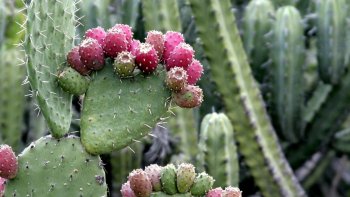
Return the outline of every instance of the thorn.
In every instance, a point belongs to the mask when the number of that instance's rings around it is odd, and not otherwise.
[[[135,152],[129,145],[128,148],[130,150],[135,154]]]

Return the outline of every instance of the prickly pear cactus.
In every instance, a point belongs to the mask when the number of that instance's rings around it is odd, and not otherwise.
[[[276,121],[277,128],[285,139],[292,142],[295,142],[303,136],[303,124],[302,118],[304,98],[303,68],[305,63],[305,52],[302,21],[300,14],[297,9],[292,6],[286,6],[278,9],[275,16],[276,20],[273,27],[273,34],[271,40],[272,45],[271,50],[272,66],[269,70],[272,77],[271,82],[272,95],[271,97],[272,109],[274,117]]]
[[[215,180],[214,187],[224,187],[232,185],[237,187],[239,180],[239,167],[237,155],[237,148],[235,144],[234,136],[234,130],[232,126],[230,121],[225,114],[212,113],[205,116],[202,122],[201,127],[199,146],[200,151],[199,158],[199,162],[206,172],[210,174]]]
[[[28,60],[28,65],[27,65],[30,83],[33,90],[33,96],[36,96],[40,108],[48,124],[50,131],[54,137],[61,137],[68,132],[72,116],[71,107],[71,95],[65,92],[58,86],[57,79],[57,70],[64,66],[65,57],[68,52],[73,46],[75,34],[75,1],[67,0],[54,0],[52,1],[32,1],[28,7],[27,26],[25,48]]]
[[[347,7],[349,6],[345,0],[324,0],[317,2],[317,24],[316,22],[317,30],[317,48],[318,52],[317,54],[319,66],[319,73],[322,80],[327,83],[336,84],[339,82],[346,66],[345,64],[346,50],[346,40],[347,30],[346,26],[347,24],[346,19],[348,11]]]
[[[151,129],[161,118],[166,116],[168,110],[170,91],[164,87],[164,71],[159,71],[148,76],[139,75],[134,78],[120,80],[116,78],[111,65],[106,65],[104,69],[92,76],[92,80],[85,96],[81,120],[81,134],[82,142],[89,153],[96,154],[102,154],[121,149],[125,147],[149,133]]]
[[[72,136],[65,137],[57,140],[50,136],[45,136],[30,145],[18,156],[19,168],[16,178],[9,180],[6,186],[5,196],[49,196],[53,197],[64,196],[107,196],[107,187],[105,181],[105,175],[100,158],[96,156],[89,155],[85,150],[78,137]]]

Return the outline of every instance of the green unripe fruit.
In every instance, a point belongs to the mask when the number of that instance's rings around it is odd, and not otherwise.
[[[194,196],[202,196],[206,194],[212,187],[214,183],[214,179],[210,176],[204,172],[202,172],[197,176],[191,189],[191,194]]]
[[[84,76],[83,76],[72,68],[70,67],[66,67],[58,76],[58,82],[62,89],[67,92],[76,95],[81,95],[85,93],[89,85],[90,81],[90,79]]]
[[[169,164],[163,168],[161,172],[161,181],[163,189],[164,192],[170,195],[173,195],[177,193],[176,178],[176,169],[174,165],[173,164]]]
[[[196,176],[195,169],[195,167],[191,164],[183,163],[178,166],[177,173],[177,186],[179,193],[185,193],[189,191],[190,190]]]
[[[133,76],[133,72],[136,66],[135,63],[135,58],[130,52],[124,51],[120,53],[119,53],[114,62],[114,70],[119,77],[120,75],[120,78],[124,78],[131,77]]]

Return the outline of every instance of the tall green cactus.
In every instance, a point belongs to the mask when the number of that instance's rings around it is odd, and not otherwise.
[[[348,11],[347,7],[349,6],[345,0],[325,0],[317,2],[317,24],[316,22],[317,30],[317,45],[318,53],[317,53],[319,68],[319,74],[322,80],[327,83],[336,84],[339,82],[345,69],[346,65],[345,66],[347,29],[345,28],[347,25],[346,19]]]
[[[5,34],[7,20],[6,19],[6,12],[5,1],[1,1],[0,4],[0,47],[1,47],[4,41],[4,32]]]
[[[238,186],[239,180],[239,167],[237,155],[237,149],[235,144],[234,135],[234,130],[232,126],[230,121],[226,115],[222,113],[218,114],[214,112],[205,116],[201,124],[201,128],[199,146],[200,151],[199,158],[199,162],[202,168],[215,179],[214,187]]]
[[[231,3],[227,0],[218,1],[214,0],[190,0],[191,5],[195,18],[197,30],[202,41],[205,52],[211,65],[213,79],[216,83],[226,105],[227,113],[235,128],[237,141],[239,142],[239,149],[245,158],[245,161],[250,168],[257,184],[260,188],[264,196],[305,196],[305,193],[296,179],[281,150],[274,130],[268,118],[260,92],[253,78],[239,35],[231,8]],[[233,80],[227,83],[228,78]]]
[[[72,115],[71,108],[71,102],[72,96],[61,89],[57,83],[56,71],[64,66],[65,58],[67,53],[73,46],[75,34],[75,1],[69,0],[54,0],[52,1],[32,1],[28,7],[27,26],[25,48],[28,60],[27,70],[28,68],[29,79],[33,92],[33,96],[36,96],[40,109],[44,116],[48,124],[50,131],[54,137],[61,137],[67,133],[70,125]]]
[[[271,41],[271,51],[272,65],[269,71],[272,78],[271,82],[272,96],[271,94],[273,115],[278,129],[284,138],[291,142],[295,142],[303,136],[303,123],[302,118],[304,98],[303,68],[305,63],[305,52],[303,32],[302,19],[297,9],[291,6],[286,6],[278,9],[276,13],[273,29],[273,35]]]
[[[36,141],[27,147],[18,157],[19,168],[18,173],[15,179],[9,180],[6,186],[5,196],[50,196],[54,197],[63,196],[107,196],[107,186],[105,180],[105,173],[103,169],[102,162],[98,156],[92,156],[87,153],[81,143],[79,138],[72,136],[65,137],[57,140],[50,136],[46,136]]]
[[[244,46],[252,68],[255,79],[260,82],[263,82],[267,75],[267,66],[269,59],[269,52],[267,44],[268,40],[267,35],[271,30],[273,22],[272,18],[275,12],[274,7],[270,0],[254,0],[249,3],[245,9],[243,20],[243,40]]]

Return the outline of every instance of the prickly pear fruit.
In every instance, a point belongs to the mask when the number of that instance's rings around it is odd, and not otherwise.
[[[158,62],[158,58],[157,53],[152,45],[151,45],[147,43],[141,43],[139,48],[136,53],[136,56],[135,61],[137,66],[142,72],[147,74],[151,73],[157,68]]]
[[[166,79],[166,84],[168,88],[172,91],[176,92],[180,91],[185,88],[186,83],[188,78],[187,73],[183,68],[177,67],[173,67],[175,68],[171,68],[170,71],[167,72]]]
[[[138,40],[134,40],[136,39],[132,40],[131,45],[129,50],[133,56],[136,56],[137,50],[139,49],[141,42]]]
[[[80,75],[77,71],[70,67],[66,67],[63,71],[59,73],[58,78],[58,82],[61,88],[65,91],[74,95],[81,95],[85,93],[89,85],[90,81],[90,79],[84,76]]]
[[[81,60],[81,58],[79,54],[79,46],[75,46],[67,55],[67,61],[70,66],[82,75],[86,75],[90,74],[91,70],[85,66]]]
[[[224,195],[222,196],[227,197],[241,197],[242,195],[242,193],[239,188],[230,186],[228,187],[226,187],[224,193]]]
[[[164,38],[162,32],[153,30],[147,33],[146,42],[147,43],[151,44],[157,52],[157,54],[160,61],[161,59],[163,54],[164,46]]]
[[[180,44],[176,46],[176,47],[171,53],[168,59],[167,60],[166,66],[167,70],[174,67],[181,67],[185,69],[186,70],[193,60],[194,52],[193,48],[188,44],[184,43],[180,43]]]
[[[106,36],[106,34],[105,30],[101,27],[95,27],[97,28],[88,29],[85,34],[85,38],[91,38],[97,40],[101,47],[102,45],[103,47],[104,40]]]
[[[183,42],[184,42],[184,38],[182,34],[178,32],[170,31],[168,31],[164,36],[164,46],[163,57],[164,63],[167,63],[167,59],[168,59],[171,53],[175,48],[178,45]]]
[[[161,172],[161,181],[163,190],[166,194],[173,195],[177,193],[176,178],[176,169],[174,165],[173,164],[169,164],[163,168]]]
[[[189,191],[190,190],[196,176],[195,167],[191,164],[185,163],[183,163],[179,165],[177,171],[177,186],[179,193],[185,193]]]
[[[117,57],[119,53],[123,51],[127,51],[128,47],[128,43],[126,39],[126,37],[122,30],[118,29],[109,29],[107,33],[104,42],[103,49],[106,56],[113,58]]]
[[[152,185],[150,180],[147,175],[144,171],[140,169],[135,169],[137,170],[133,170],[129,175],[128,179],[130,183],[130,187],[134,192],[134,194],[138,197],[148,197],[151,195],[152,191]]]
[[[133,76],[133,72],[135,68],[135,57],[129,52],[126,51],[119,53],[117,57],[114,62],[114,70],[121,78],[125,78]]]
[[[203,100],[203,93],[202,89],[197,86],[190,85],[186,85],[184,89],[179,92],[174,93],[173,92],[172,97],[174,101],[179,107],[186,108],[193,108],[198,106],[201,105],[201,104]]]
[[[191,189],[191,194],[194,196],[202,196],[206,194],[212,187],[214,182],[213,178],[204,172],[202,172],[197,176]]]
[[[197,60],[195,59],[194,58],[192,62],[187,69],[187,74],[188,76],[187,81],[189,85],[195,85],[199,79],[200,79],[203,72],[203,67],[201,63]]]
[[[136,194],[135,196],[134,192],[130,187],[130,182],[128,181],[122,185],[121,189],[121,193],[123,197],[136,197]]]
[[[132,29],[129,25],[123,24],[116,24],[115,26],[110,29],[116,30],[120,30],[124,33],[126,40],[128,44],[127,44],[128,46],[128,50],[130,47],[130,45],[133,39],[133,34]]]
[[[5,187],[6,179],[0,177],[0,197],[3,197],[5,191]]]
[[[221,187],[217,187],[219,188],[215,188],[210,190],[209,191],[206,196],[209,197],[222,197],[223,195],[223,191],[224,191]]]
[[[161,177],[161,173],[162,167],[157,165],[158,164],[153,164],[151,165],[146,167],[145,170],[145,171],[149,178],[152,184],[153,190],[154,191],[161,191],[162,188],[160,179]]]
[[[17,158],[11,147],[7,145],[0,145],[0,177],[7,179],[11,179],[16,177],[18,169],[18,163]]]
[[[87,38],[80,44],[79,48],[79,52],[80,58],[84,65],[88,68],[92,70],[99,70],[103,68],[104,64],[104,59],[103,50],[101,46],[98,42],[97,40],[91,38]]]

